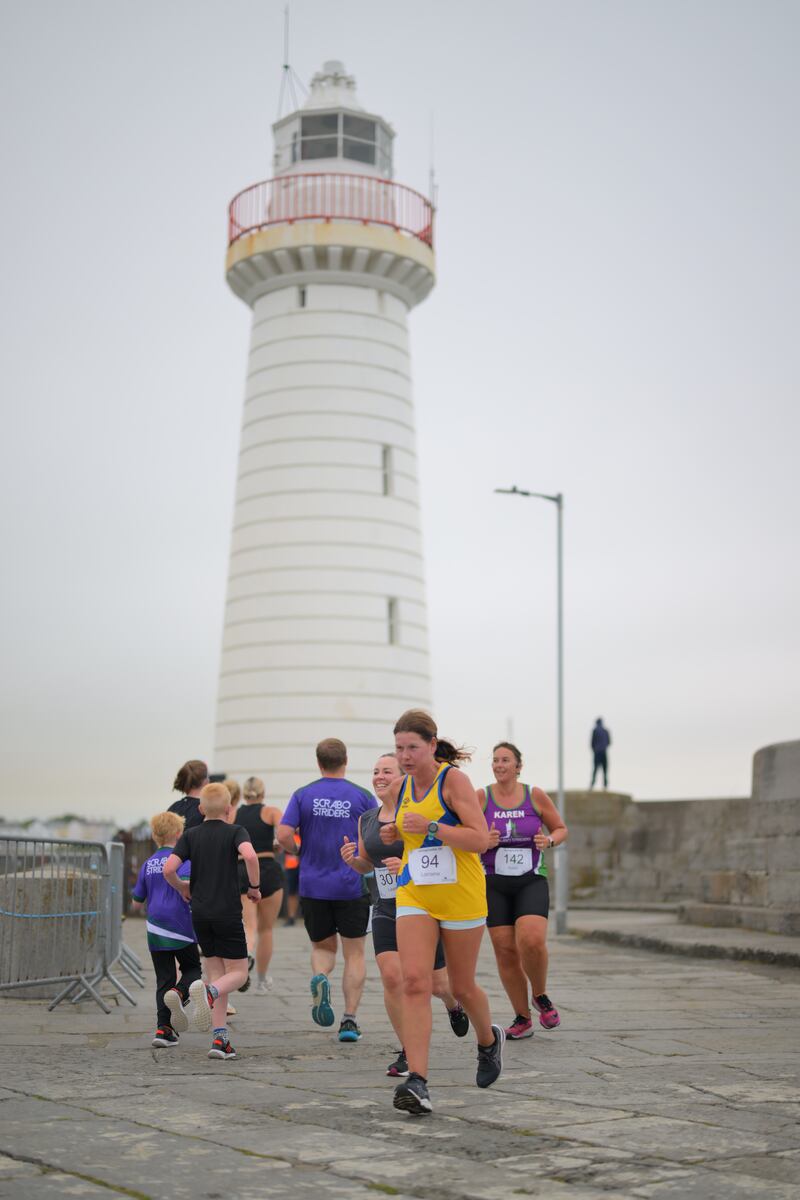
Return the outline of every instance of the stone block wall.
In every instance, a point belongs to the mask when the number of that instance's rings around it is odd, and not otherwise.
[[[570,890],[572,899],[603,903],[641,905],[671,903],[682,905],[682,919],[704,924],[740,925],[775,932],[800,934],[800,741],[760,749],[754,758],[753,795],[749,798],[665,801],[636,804],[631,797],[616,793],[567,792],[567,819],[570,830]]]

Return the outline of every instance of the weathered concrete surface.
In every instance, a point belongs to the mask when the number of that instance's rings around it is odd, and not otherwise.
[[[569,914],[569,931],[578,936],[622,946],[700,958],[726,959],[800,968],[800,937],[767,933],[737,928],[719,927],[710,923],[709,927],[683,923],[673,907],[663,906],[663,910],[639,911],[614,907],[604,910],[597,910],[572,907]]]
[[[280,930],[276,936],[275,989],[270,997],[236,996],[239,1015],[230,1022],[239,1057],[233,1064],[207,1060],[205,1037],[189,1033],[175,1049],[151,1050],[152,994],[138,992],[139,1008],[123,1004],[107,1017],[87,1004],[47,1014],[44,1004],[3,999],[0,1059],[0,1198],[124,1195],[172,1198],[365,1199],[382,1193],[433,1200],[500,1200],[527,1195],[556,1200],[612,1200],[619,1197],[795,1198],[800,1174],[799,971],[723,962],[702,962],[561,938],[551,941],[551,995],[562,1012],[562,1028],[507,1047],[505,1074],[485,1093],[474,1087],[474,1044],[453,1038],[442,1009],[437,1005],[431,1077],[435,1116],[417,1122],[391,1109],[392,1081],[383,1074],[395,1048],[382,1007],[373,963],[361,1015],[365,1038],[358,1045],[344,1045],[309,1021],[307,944],[302,929]],[[488,944],[481,959],[481,980],[493,998],[497,1018],[508,1019]],[[127,922],[126,941],[143,952],[143,922]]]

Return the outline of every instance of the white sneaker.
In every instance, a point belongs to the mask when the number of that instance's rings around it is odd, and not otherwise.
[[[258,996],[263,996],[269,994],[273,989],[273,980],[271,976],[267,976],[264,980],[257,980],[254,990],[254,994]]]
[[[187,1015],[191,1027],[200,1032],[206,1032],[212,1029],[212,1014],[208,991],[205,982],[201,979],[193,982],[190,986],[189,992],[190,1000]]]
[[[189,1024],[188,1016],[184,1009],[180,995],[177,990],[173,988],[167,991],[164,996],[164,1003],[170,1012],[171,1020],[171,1026],[174,1031],[179,1033],[188,1030]]]

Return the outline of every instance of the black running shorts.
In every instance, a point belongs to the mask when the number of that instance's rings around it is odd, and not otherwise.
[[[380,901],[373,906],[372,919],[372,935],[374,951],[376,957],[381,953],[398,951],[396,932],[396,903],[393,899]],[[446,967],[446,962],[441,937],[437,943],[433,970],[437,970]]]
[[[538,916],[547,919],[549,912],[549,890],[547,877],[531,873],[523,876],[502,876],[491,874],[486,877],[488,911],[487,924],[489,928],[503,926],[513,926],[521,916]]]
[[[259,858],[260,886],[262,899],[271,895],[283,888],[284,884],[283,872],[279,864],[272,858]],[[241,893],[245,894],[249,887],[249,878],[246,865],[242,860],[238,865],[240,888]]]
[[[303,917],[306,930],[310,939],[314,943],[324,941],[338,932],[343,938],[359,938],[365,936],[369,920],[369,900],[365,897],[349,900],[332,900],[301,897]]]
[[[246,959],[248,955],[246,939],[241,917],[205,918],[193,914],[192,919],[195,932],[204,957],[219,957],[232,960]]]

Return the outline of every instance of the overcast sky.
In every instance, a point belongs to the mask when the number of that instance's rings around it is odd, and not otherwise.
[[[357,79],[360,101],[396,127],[396,179],[426,191],[433,124],[438,189],[438,288],[410,317],[427,565],[435,712],[442,733],[477,748],[473,781],[486,782],[490,747],[510,729],[527,756],[526,778],[548,788],[555,784],[555,512],[551,504],[493,495],[497,485],[565,493],[566,786],[588,784],[590,727],[600,714],[612,730],[611,785],[643,799],[749,794],[752,753],[763,744],[800,737],[800,571],[798,549],[798,41],[800,6],[790,1],[456,0],[292,0],[292,64],[306,82],[327,58],[341,58]],[[2,816],[76,812],[128,820],[168,804],[174,771],[186,757],[210,757],[250,314],[224,285],[227,203],[240,188],[271,175],[271,123],[278,114],[284,3],[258,0],[2,0],[0,11],[3,471]]]

